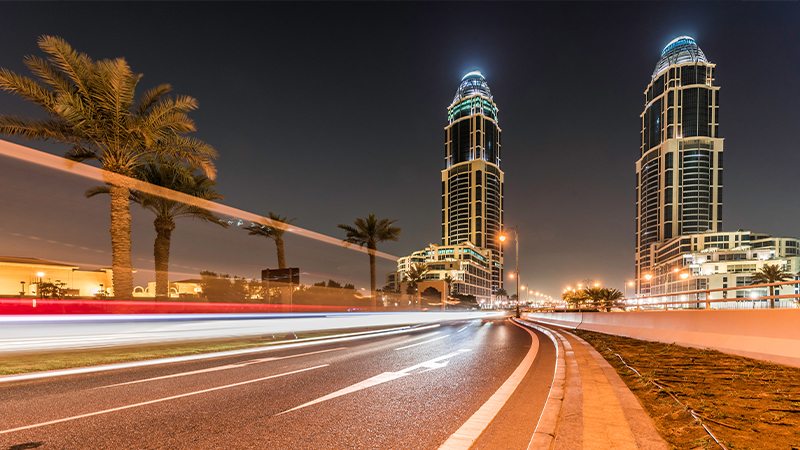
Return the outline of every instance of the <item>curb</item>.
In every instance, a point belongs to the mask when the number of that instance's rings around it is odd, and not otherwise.
[[[552,384],[542,412],[538,420],[533,434],[527,449],[547,449],[551,448],[555,440],[558,422],[563,405],[566,382],[566,355],[573,353],[570,344],[560,336],[552,331],[528,321],[515,319],[516,322],[526,327],[534,329],[546,335],[554,343],[556,350],[556,361]]]

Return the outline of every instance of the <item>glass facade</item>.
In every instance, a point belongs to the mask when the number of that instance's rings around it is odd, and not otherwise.
[[[442,174],[442,245],[455,245],[467,242],[492,251],[492,286],[493,292],[502,287],[502,251],[498,238],[503,226],[503,173],[500,169],[501,157],[501,130],[498,123],[498,111],[485,78],[478,72],[470,72],[461,81],[453,102],[448,109],[448,124],[445,130],[445,168]]]
[[[652,246],[680,235],[720,230],[722,222],[722,157],[723,141],[719,135],[718,111],[719,87],[713,84],[715,65],[709,62],[692,38],[683,35],[665,46],[648,85],[644,92],[645,102],[641,117],[640,152],[636,167],[636,274],[640,293],[648,293],[648,283],[643,281],[652,264]]]

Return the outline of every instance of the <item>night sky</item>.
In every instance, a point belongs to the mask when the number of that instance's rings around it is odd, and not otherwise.
[[[165,81],[199,100],[198,136],[218,148],[219,187],[227,204],[260,213],[271,210],[296,218],[297,225],[331,235],[341,235],[335,225],[372,212],[395,219],[403,229],[401,241],[384,245],[382,249],[399,256],[440,240],[440,171],[443,167],[443,134],[447,108],[464,73],[477,68],[485,74],[500,110],[506,180],[506,224],[520,227],[522,281],[555,296],[568,284],[591,277],[620,288],[633,272],[634,165],[639,149],[639,120],[645,87],[663,46],[676,35],[691,34],[717,69],[717,83],[721,86],[720,129],[725,142],[724,228],[800,236],[800,203],[797,187],[800,152],[796,137],[800,116],[800,4],[725,3],[591,4],[450,3],[422,4],[109,3],[1,4],[0,9],[0,66],[23,71],[22,56],[36,52],[37,35],[56,34],[95,58],[124,56],[136,71],[144,73],[144,87]],[[274,258],[271,246],[245,238],[235,247],[206,240],[210,258],[232,262],[259,251],[261,260]],[[318,268],[334,250],[300,243],[288,249],[291,264],[306,264],[304,258],[316,258]],[[366,284],[365,261],[336,262],[336,275]],[[9,232],[21,232],[5,222],[0,253],[51,258],[48,254],[24,254]],[[31,115],[37,110],[2,92],[0,113]],[[102,202],[73,196],[78,208],[97,207],[105,218]],[[175,243],[188,259],[197,237],[181,242]],[[57,176],[46,178],[40,199],[62,179]],[[0,160],[0,170],[22,173],[24,167]],[[4,182],[3,203],[11,202],[11,181]],[[146,239],[136,251],[148,254]],[[74,234],[53,240],[83,239]],[[58,230],[41,229],[44,238]],[[222,236],[217,230],[196,232]],[[35,146],[57,152],[55,146]],[[107,235],[97,238],[107,247]]]

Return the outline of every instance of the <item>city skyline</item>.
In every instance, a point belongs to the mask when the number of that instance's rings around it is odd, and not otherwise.
[[[403,64],[349,69],[360,53],[377,51],[372,45],[357,46],[356,56],[323,72],[310,72],[293,85],[285,82],[311,68],[304,64],[290,71],[279,65],[272,71],[225,66],[208,67],[193,60],[204,53],[217,54],[229,44],[246,41],[247,32],[238,32],[214,46],[181,38],[163,43],[163,53],[183,55],[183,63],[170,68],[152,54],[155,42],[135,48],[121,36],[101,42],[93,32],[63,32],[56,21],[27,32],[24,26],[39,6],[13,5],[21,19],[1,33],[7,44],[5,66],[18,69],[23,55],[34,53],[35,36],[42,33],[61,34],[81,50],[101,56],[123,56],[152,83],[166,81],[200,98],[199,134],[220,149],[220,188],[228,202],[251,211],[275,210],[298,219],[298,225],[335,236],[335,224],[372,211],[397,219],[405,231],[400,243],[386,245],[386,250],[399,256],[423,245],[438,235],[437,201],[411,201],[404,198],[429,198],[425,193],[439,190],[437,177],[419,167],[435,167],[441,156],[441,104],[447,102],[453,81],[469,70],[480,69],[492,80],[494,92],[502,97],[508,177],[506,225],[521,224],[522,276],[539,289],[553,294],[575,279],[595,278],[617,287],[633,276],[631,247],[633,199],[630,183],[642,86],[660,49],[673,37],[684,34],[694,35],[714,62],[725,68],[720,74],[724,107],[722,133],[734,155],[726,159],[726,227],[755,229],[777,235],[796,235],[797,212],[791,191],[791,168],[798,161],[784,124],[796,122],[797,114],[790,106],[799,92],[787,81],[797,60],[781,46],[795,38],[798,31],[789,28],[798,8],[772,6],[752,12],[747,6],[698,6],[695,17],[685,22],[673,17],[638,41],[623,39],[627,33],[590,28],[577,39],[567,39],[557,52],[531,42],[537,38],[567,38],[547,27],[527,37],[521,50],[540,50],[536,65],[516,58],[521,52],[490,54],[488,45],[463,50],[441,34],[434,38],[435,57],[451,52],[448,58],[432,65],[418,53],[425,48],[412,40],[413,51],[391,46],[398,51],[377,55],[379,63],[394,54]],[[308,178],[295,181],[283,175],[297,168],[282,153],[315,155],[320,166],[334,166],[371,189],[345,186],[334,202],[319,201],[325,184],[335,181],[318,168],[308,167]],[[282,106],[253,114],[249,124],[234,120],[253,111],[242,86],[223,98],[191,75],[204,67],[214,74],[206,80],[282,86],[257,92],[257,97]],[[579,56],[588,74],[593,62],[619,53],[635,56],[620,58],[618,74],[598,75],[607,94],[594,96],[588,91],[569,92],[565,87],[578,85],[582,78],[570,74]],[[371,122],[375,111],[382,111],[384,123],[394,123],[402,117],[415,117],[406,136],[389,142],[396,134]],[[398,107],[395,101],[381,105],[378,84],[396,87],[395,76],[406,80],[397,98],[407,98],[409,105]],[[332,113],[341,106],[341,94],[352,94],[358,105],[342,123]],[[314,84],[330,75],[343,78],[330,101]],[[305,43],[268,47],[279,59],[300,55],[293,50],[311,48]],[[552,18],[570,10],[568,5],[520,7]],[[761,30],[759,43],[748,44],[733,31],[737,25]],[[0,105],[5,111],[26,113],[30,110],[3,94]],[[379,18],[403,7],[370,7],[360,13]],[[753,61],[766,64],[777,61],[786,66],[766,74],[755,71]],[[632,20],[643,11],[624,12],[621,7],[605,5],[602,10]],[[395,22],[376,38],[382,43],[400,44],[390,33],[402,24]],[[303,14],[303,7],[272,6],[294,19]],[[780,93],[752,88],[768,81],[785,87]],[[368,149],[384,142],[390,148],[371,161]],[[298,85],[307,88],[315,102],[299,102]],[[430,6],[430,19],[445,17],[446,7]],[[498,32],[492,43],[513,41],[514,34]],[[593,6],[577,15],[576,23],[589,22]],[[615,111],[610,117],[597,115],[598,104]],[[90,15],[107,16],[108,5],[99,5]],[[711,24],[717,12],[729,21],[725,26]],[[358,32],[333,39],[333,43],[355,39]],[[200,4],[192,17],[208,21]],[[576,155],[596,163],[576,166]],[[573,110],[583,94],[585,112]],[[464,7],[472,12],[492,8],[478,5]],[[353,123],[364,133],[353,141]],[[325,15],[318,12],[309,23],[320,23]],[[318,132],[306,133],[306,124],[316,124]],[[385,199],[403,193],[400,203]],[[332,146],[331,155],[314,150]],[[106,24],[94,33],[111,33]],[[629,37],[643,30],[638,26],[629,31]],[[158,36],[171,36],[163,26]],[[512,20],[508,13],[497,12],[505,20]],[[570,106],[551,103],[567,99]],[[582,132],[569,131],[566,122]],[[541,68],[543,61],[557,62]],[[768,194],[774,201],[761,202]],[[233,118],[222,117],[231,110]]]

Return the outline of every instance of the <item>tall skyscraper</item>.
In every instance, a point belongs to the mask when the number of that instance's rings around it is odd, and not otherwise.
[[[635,267],[638,293],[649,294],[654,246],[676,236],[709,231],[720,231],[722,224],[722,195],[723,139],[719,137],[718,111],[719,97],[719,86],[714,85],[715,64],[709,62],[692,37],[681,36],[668,43],[664,48],[645,92],[645,103],[641,118],[641,139],[640,156],[636,164],[636,237]]]
[[[452,245],[468,242],[491,251],[492,281],[492,292],[503,287],[503,255],[499,235],[503,228],[503,194],[504,172],[500,169],[501,155],[501,132],[498,122],[498,110],[484,76],[477,70],[463,76],[452,104],[448,108],[448,124],[445,128],[445,168],[442,172],[442,245]]]

